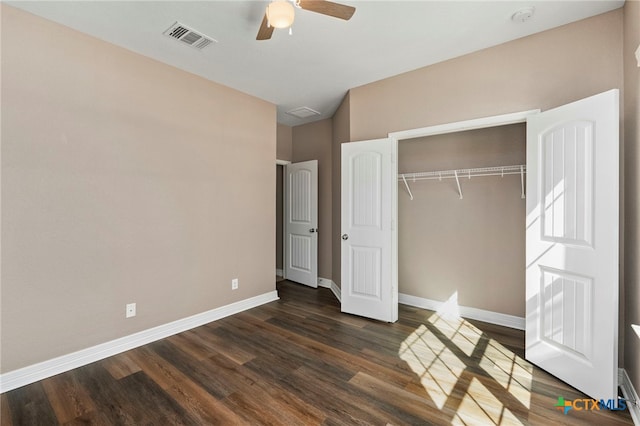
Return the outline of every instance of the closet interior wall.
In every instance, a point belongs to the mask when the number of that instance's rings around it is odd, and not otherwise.
[[[412,201],[401,181],[398,198],[399,230],[399,293],[439,301],[446,301],[457,294],[458,305],[523,317],[525,312],[525,200],[521,198],[521,181],[519,175],[460,178],[464,199],[459,198],[455,179],[408,181],[414,197]],[[526,164],[526,127],[524,123],[512,125],[445,134],[400,141],[398,173],[432,171]]]

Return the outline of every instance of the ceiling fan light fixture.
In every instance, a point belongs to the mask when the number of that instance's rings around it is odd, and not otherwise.
[[[285,28],[290,27],[293,23],[295,15],[294,6],[288,0],[277,0],[272,2],[267,6],[266,13],[269,25],[275,28]]]

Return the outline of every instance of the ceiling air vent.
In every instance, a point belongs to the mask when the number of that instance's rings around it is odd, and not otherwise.
[[[306,107],[298,107],[300,108],[293,109],[289,111],[287,111],[287,114],[303,119],[306,118],[321,114],[321,113],[310,108]]]
[[[163,34],[189,45],[200,50],[213,43],[217,43],[218,42],[214,39],[196,31],[176,21],[171,27],[166,30]]]

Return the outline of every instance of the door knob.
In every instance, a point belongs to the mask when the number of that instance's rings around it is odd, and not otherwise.
[[[341,238],[343,239],[341,240],[348,240],[349,237],[348,234],[343,234]]]

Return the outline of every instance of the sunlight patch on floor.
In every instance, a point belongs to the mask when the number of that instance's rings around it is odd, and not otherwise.
[[[467,391],[452,421],[453,425],[491,424],[496,425],[522,425],[523,423],[507,408],[477,379],[473,378]]]
[[[479,420],[484,424],[522,424],[506,406],[507,400],[512,405],[516,399],[524,409],[530,409],[533,368],[530,364],[462,318],[452,314],[456,311],[449,304],[448,308],[436,313],[404,340],[399,349],[399,355],[419,378],[423,387],[439,409],[458,406],[454,420],[454,424],[477,424]],[[479,367],[487,373],[486,380],[473,377],[469,383],[468,378],[462,378],[467,368],[476,374]]]
[[[482,336],[482,332],[458,316],[457,318],[447,317],[443,317],[439,315],[434,315],[427,320],[432,324],[468,356],[471,356]]]
[[[458,359],[425,325],[421,325],[401,344],[399,355],[410,367],[414,373],[418,375],[423,386],[438,407],[442,409],[448,397],[451,393],[460,375],[466,367],[463,362]]]
[[[498,383],[518,400],[522,405],[528,409],[530,408],[530,393],[533,377],[533,367],[527,362],[523,360],[491,338],[480,362],[480,366]]]

